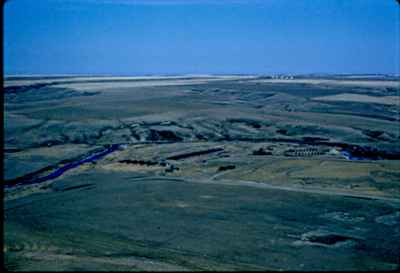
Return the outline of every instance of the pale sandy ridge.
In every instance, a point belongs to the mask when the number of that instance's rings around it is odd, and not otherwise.
[[[245,79],[249,79],[256,78],[256,76],[248,76],[226,75],[207,75],[190,75],[168,76],[91,76],[87,77],[83,76],[70,76],[63,78],[52,78],[46,75],[33,77],[33,76],[29,79],[24,78],[18,79],[18,76],[14,79],[5,79],[4,83],[4,87],[17,86],[21,86],[34,84],[63,83],[67,84],[71,82],[71,84],[76,81],[87,81],[91,82],[104,81],[142,81],[155,80],[153,81],[163,80],[161,81],[170,80],[182,81],[195,80],[205,82],[209,80],[226,80]],[[40,78],[42,77],[49,77],[47,78]]]
[[[319,84],[328,85],[344,85],[350,86],[373,87],[387,87],[400,88],[400,82],[393,80],[345,80],[323,79],[256,79],[252,82],[267,83],[295,83],[310,84],[321,85]]]

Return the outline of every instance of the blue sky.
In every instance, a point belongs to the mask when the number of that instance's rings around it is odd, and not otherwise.
[[[231,74],[308,73],[399,73],[399,40],[400,6],[394,0],[202,0],[13,0],[8,0],[4,7],[4,74],[102,74],[125,75],[162,74]]]

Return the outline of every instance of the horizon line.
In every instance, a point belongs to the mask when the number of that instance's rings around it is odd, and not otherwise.
[[[273,73],[154,73],[132,74],[123,74],[101,73],[65,73],[59,74],[27,73],[23,73],[3,74],[3,78],[12,77],[76,77],[133,77],[156,76],[171,77],[175,76],[192,77],[223,76],[275,76],[279,75],[284,76],[296,76],[319,75],[342,76],[352,75],[369,76],[393,76],[398,77],[400,74],[398,73],[336,73],[321,72],[301,73],[291,73],[275,72]]]

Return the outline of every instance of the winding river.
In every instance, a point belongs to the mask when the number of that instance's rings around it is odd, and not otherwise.
[[[36,176],[28,178],[23,179],[19,179],[16,181],[11,181],[8,183],[6,183],[6,187],[11,187],[21,185],[34,184],[57,178],[67,171],[89,162],[93,162],[121,148],[122,144],[113,144],[103,150],[90,155],[80,160],[65,164],[61,167],[54,170],[50,173],[44,176]]]

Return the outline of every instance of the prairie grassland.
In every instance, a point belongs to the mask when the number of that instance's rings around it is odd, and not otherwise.
[[[261,77],[215,76],[205,75],[201,77],[68,77],[15,78],[6,79],[5,92],[4,182],[5,186],[4,237],[5,266],[9,271],[34,270],[110,270],[115,271],[198,270],[390,270],[399,268],[400,246],[396,243],[400,237],[400,137],[396,81],[374,79],[326,79],[308,78],[289,80],[274,80]]]

